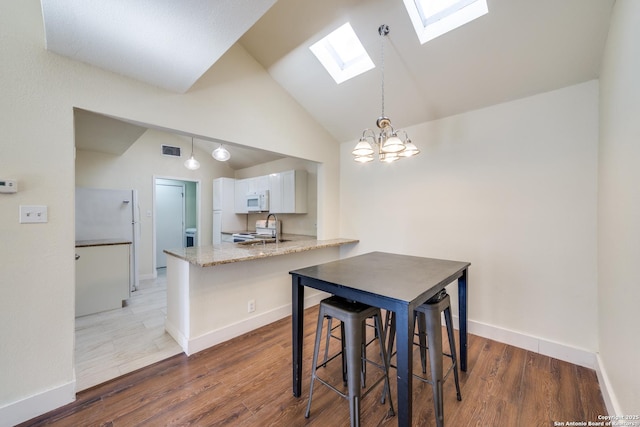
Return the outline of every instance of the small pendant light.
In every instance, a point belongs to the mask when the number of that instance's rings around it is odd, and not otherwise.
[[[231,156],[228,150],[224,148],[221,143],[221,145],[212,152],[212,156],[215,160],[224,162],[225,161],[229,160]]]
[[[190,158],[185,161],[184,164],[187,169],[191,170],[195,170],[199,169],[200,165],[200,164],[194,157],[193,151],[194,145],[194,140],[192,136],[192,149]]]

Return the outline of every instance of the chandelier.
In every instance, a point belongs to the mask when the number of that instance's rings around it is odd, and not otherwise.
[[[389,34],[389,27],[383,24],[379,27],[378,31],[381,38],[381,72],[382,76],[381,93],[381,106],[382,104],[381,116],[377,119],[376,124],[379,129],[378,133],[371,129],[365,129],[362,133],[361,138],[352,152],[355,161],[365,163],[374,160],[374,145],[376,146],[379,160],[388,163],[401,159],[405,157],[410,157],[419,154],[418,148],[413,144],[404,130],[398,130],[394,129],[389,118],[385,116],[384,107],[384,43],[383,38]],[[397,134],[404,135],[404,139],[401,139]]]

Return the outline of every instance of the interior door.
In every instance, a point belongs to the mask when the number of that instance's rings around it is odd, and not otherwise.
[[[164,249],[179,248],[184,247],[184,214],[185,210],[184,199],[184,185],[178,185],[156,184],[156,266],[157,268],[166,267],[166,256],[163,252]]]

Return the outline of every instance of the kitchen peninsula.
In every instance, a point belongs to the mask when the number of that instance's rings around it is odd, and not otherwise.
[[[291,314],[291,289],[289,271],[307,266],[339,259],[341,246],[356,244],[358,240],[341,238],[318,241],[316,237],[287,234],[281,234],[282,242],[245,244],[227,242],[210,246],[201,246],[164,250],[167,255],[167,314],[165,329],[179,344],[187,355],[194,353],[278,320]],[[319,292],[308,294],[304,304],[310,306],[320,301],[326,294]]]

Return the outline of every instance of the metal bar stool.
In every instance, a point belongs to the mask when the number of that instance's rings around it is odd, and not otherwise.
[[[459,383],[458,368],[454,336],[454,331],[450,306],[450,298],[444,289],[425,303],[416,308],[414,312],[414,324],[418,323],[420,352],[421,356],[422,372],[426,375],[426,350],[428,350],[431,370],[431,380],[413,373],[413,377],[432,385],[433,397],[437,427],[444,427],[443,395],[442,387],[449,375],[453,370],[458,402],[462,400]],[[395,314],[391,313],[390,319],[387,315],[389,330],[388,357],[391,359],[395,336]],[[443,353],[442,344],[442,334],[440,313],[444,313],[450,350],[450,354]],[[443,376],[443,368],[443,356],[451,357],[452,362],[451,366]],[[443,377],[440,381],[435,381],[439,374]]]
[[[347,382],[347,371],[345,355],[346,354],[343,337],[345,336],[344,322],[338,321],[338,325],[333,326],[333,319],[330,315],[325,315],[327,322],[327,329],[323,362],[320,366],[326,367],[326,364],[341,355],[343,374],[343,381],[346,386]],[[363,343],[362,352],[363,359],[366,359],[366,348],[378,339],[377,333],[377,329],[375,329],[375,321],[374,324],[367,323],[363,325],[363,337],[366,337],[366,327],[373,327],[375,331],[375,336],[370,340]],[[330,341],[331,338],[338,340],[341,344],[341,350],[337,353],[329,357]],[[362,364],[361,369],[361,380],[362,388],[366,388],[366,364]],[[340,335],[334,334],[334,331],[340,327]]]
[[[312,366],[312,372],[309,396],[305,417],[309,417],[315,380],[319,381],[349,401],[351,427],[360,426],[360,400],[368,394],[376,385],[384,380],[384,391],[382,399],[383,404],[386,395],[389,395],[390,415],[395,415],[389,387],[388,366],[389,361],[385,348],[383,328],[380,309],[360,303],[350,301],[340,297],[333,296],[320,302]],[[317,375],[318,359],[325,316],[340,320],[344,327],[344,333],[342,337],[342,344],[346,354],[346,360],[343,364],[347,370],[347,383],[348,393],[345,394]],[[381,365],[363,358],[363,348],[366,338],[363,334],[365,322],[369,317],[373,317],[379,343]],[[366,363],[374,364],[384,372],[365,392],[361,394],[362,372],[361,366]]]

